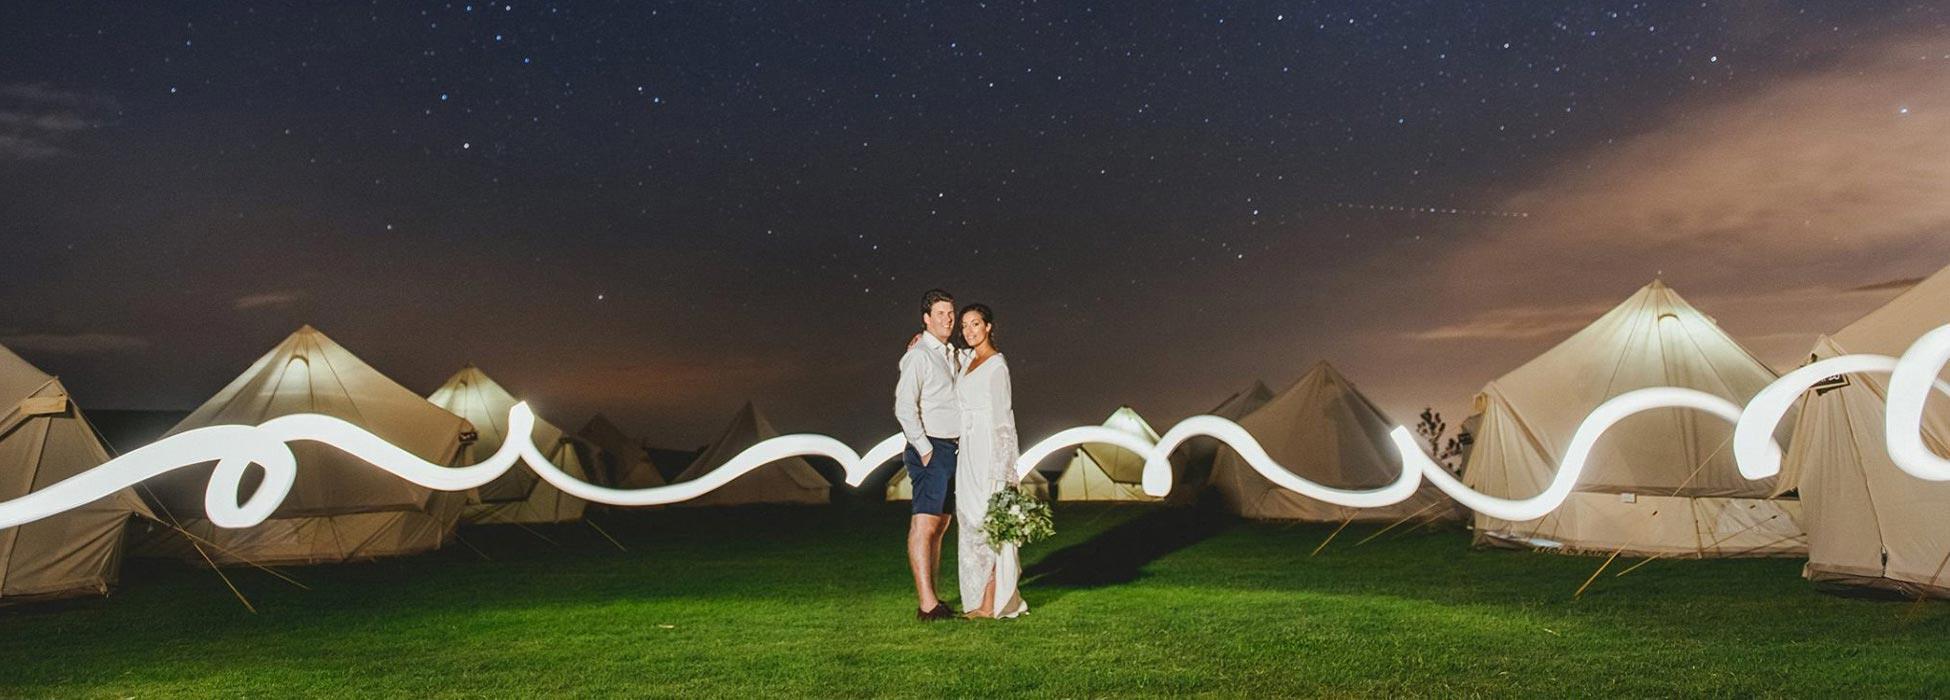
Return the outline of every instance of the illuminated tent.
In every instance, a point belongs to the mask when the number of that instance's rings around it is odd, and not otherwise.
[[[1599,440],[1573,494],[1558,510],[1538,520],[1512,522],[1475,514],[1477,543],[1541,547],[1577,552],[1714,557],[1791,555],[1806,552],[1807,541],[1797,521],[1799,502],[1773,499],[1775,480],[1747,481],[1738,472],[1729,447],[1733,426],[1723,418],[1695,410],[1670,408],[1639,413],[1616,424]],[[1656,280],[1555,347],[1487,385],[1474,401],[1482,417],[1464,473],[1464,483],[1481,492],[1503,498],[1526,498],[1542,492],[1552,478],[1576,429],[1598,404],[1641,387],[1674,386],[1704,391],[1741,405],[1777,377],[1669,287]]]
[[[1198,436],[1185,442],[1173,453],[1174,483],[1166,499],[1169,503],[1184,504],[1194,502],[1210,485],[1213,464],[1223,444],[1214,438]],[[1228,397],[1206,413],[1236,422],[1253,412],[1273,398],[1274,394],[1262,380],[1255,380],[1251,386]]]
[[[1803,572],[1810,580],[1902,590],[1913,595],[1950,596],[1950,483],[1919,480],[1896,468],[1886,451],[1884,433],[1888,374],[1854,374],[1831,379],[1804,395],[1783,467],[1782,486],[1798,486],[1808,538],[1809,560]],[[1820,338],[1811,354],[1816,360],[1854,352],[1898,356],[1920,335],[1950,322],[1950,268],[1946,268],[1830,337]],[[1941,455],[1950,455],[1950,405],[1938,394],[1926,406],[1921,433],[1926,445]]]
[[[587,502],[566,494],[541,478],[523,462],[477,490],[477,503],[470,503],[461,515],[464,522],[487,524],[505,523],[516,524],[572,522],[581,518]],[[483,458],[498,451],[507,439],[509,411],[518,401],[513,395],[471,363],[449,378],[428,400],[471,422],[479,436],[473,445],[473,454]],[[532,431],[532,442],[552,464],[574,477],[587,481],[582,457],[573,439],[538,416]]]
[[[117,579],[127,522],[131,516],[154,517],[133,491],[125,488],[112,495],[64,513],[0,531],[0,602],[104,594]],[[16,499],[97,466],[110,459],[106,449],[59,380],[42,372],[4,347],[0,347],[0,401],[8,402],[0,409],[0,501]]]
[[[890,501],[912,500],[912,485],[908,477],[907,471],[904,466],[898,468],[889,482],[886,491],[886,498]],[[1050,481],[1039,471],[1033,469],[1022,480],[1022,484],[1027,487],[1031,493],[1041,500],[1048,500],[1050,495]]]
[[[598,414],[590,419],[578,433],[580,437],[600,450],[595,459],[594,477],[602,484],[616,488],[638,489],[665,485],[665,480],[644,447],[633,440],[605,416]]]
[[[1239,421],[1274,461],[1294,474],[1322,485],[1352,489],[1375,489],[1396,481],[1402,465],[1388,434],[1396,425],[1330,364],[1319,361],[1291,386]],[[1222,447],[1213,467],[1211,481],[1228,510],[1246,518],[1327,522],[1360,521],[1440,520],[1460,517],[1455,504],[1428,483],[1404,502],[1382,508],[1347,508],[1304,497],[1265,478],[1234,450]]]
[[[265,523],[245,529],[217,528],[204,518],[203,498],[214,463],[174,472],[146,481],[164,520],[172,519],[203,542],[202,553],[219,564],[336,562],[426,551],[440,547],[454,528],[470,495],[423,488],[320,442],[300,441],[289,444],[297,463],[295,482],[286,498]],[[204,426],[231,424],[256,425],[275,417],[301,413],[316,413],[343,419],[430,463],[454,466],[469,463],[473,426],[389,379],[315,329],[306,325],[272,349],[170,431],[170,436]],[[181,537],[143,542],[139,553],[203,560]],[[255,479],[246,479],[245,489],[255,488]]]
[[[1109,444],[1087,444],[1078,448],[1056,481],[1055,498],[1061,501],[1138,501],[1153,502],[1161,500],[1143,493],[1141,484],[1144,462],[1143,456]],[[1128,406],[1119,406],[1102,425],[1138,436],[1148,443],[1155,444],[1160,436],[1141,416]]]
[[[824,504],[830,501],[830,483],[803,458],[793,457],[763,465],[698,498],[674,504],[707,506],[773,503],[800,504]],[[699,477],[724,464],[749,447],[779,434],[753,404],[748,401],[720,435],[673,481],[679,483]]]

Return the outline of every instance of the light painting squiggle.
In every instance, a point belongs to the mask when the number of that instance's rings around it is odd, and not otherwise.
[[[1152,444],[1133,434],[1096,425],[1062,430],[1023,451],[1015,467],[1021,475],[1060,451],[1091,443],[1113,444],[1145,457],[1142,487],[1148,495],[1164,497],[1172,488],[1171,452],[1191,437],[1206,436],[1223,442],[1270,482],[1307,497],[1353,509],[1389,506],[1410,498],[1426,479],[1465,507],[1497,519],[1521,521],[1543,517],[1568,499],[1601,435],[1621,420],[1648,410],[1674,408],[1704,411],[1735,423],[1732,454],[1742,476],[1753,481],[1778,475],[1783,455],[1772,435],[1800,395],[1825,378],[1839,374],[1890,373],[1884,440],[1896,466],[1918,479],[1950,482],[1950,459],[1934,454],[1920,436],[1923,414],[1931,387],[1950,396],[1950,385],[1937,378],[1950,359],[1950,324],[1922,336],[1899,358],[1861,354],[1824,359],[1786,374],[1755,395],[1744,407],[1705,392],[1675,387],[1655,387],[1624,393],[1598,406],[1577,429],[1550,484],[1538,495],[1520,499],[1495,497],[1472,490],[1426,455],[1406,427],[1395,427],[1389,437],[1404,461],[1400,477],[1388,486],[1367,490],[1338,489],[1306,480],[1276,463],[1244,428],[1224,418],[1207,415],[1184,419]],[[820,456],[839,462],[853,488],[900,455],[904,443],[900,434],[889,436],[861,455],[832,437],[798,433],[768,439],[744,450],[726,464],[694,480],[643,489],[617,489],[584,482],[554,466],[530,440],[507,439],[495,454],[472,466],[452,467],[430,463],[346,421],[314,413],[277,417],[256,426],[226,425],[192,429],[130,452],[80,474],[0,504],[0,529],[15,527],[91,503],[160,474],[200,464],[216,463],[205,493],[205,507],[212,524],[238,529],[261,524],[283,502],[295,481],[297,465],[289,444],[301,441],[323,442],[419,486],[444,491],[463,491],[487,484],[522,461],[562,492],[590,501],[623,506],[663,505],[697,498],[769,463],[795,456]],[[508,435],[529,435],[535,422],[531,410],[522,402],[511,408]],[[236,497],[250,464],[263,468],[262,484],[241,504]]]

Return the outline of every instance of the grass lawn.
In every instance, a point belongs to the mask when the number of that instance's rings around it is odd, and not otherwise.
[[[1253,524],[1147,507],[1058,507],[1058,539],[1029,548],[1028,617],[1006,622],[916,623],[901,544],[906,512],[899,505],[808,510],[669,510],[597,516],[630,549],[620,552],[584,526],[542,529],[555,545],[517,529],[466,529],[462,536],[489,558],[459,546],[428,556],[354,565],[287,569],[308,591],[247,568],[229,573],[261,611],[248,614],[211,572],[174,564],[131,561],[113,598],[0,609],[0,696],[199,697],[218,695],[458,696],[725,695],[847,696],[1414,695],[1938,695],[1950,693],[1950,606],[1821,594],[1800,578],[1797,560],[1657,561],[1620,578],[1607,571],[1579,601],[1571,596],[1599,559],[1470,549],[1461,529],[1390,534],[1356,546],[1377,528],[1350,527],[1314,557],[1332,526]],[[942,590],[954,591],[951,553]]]

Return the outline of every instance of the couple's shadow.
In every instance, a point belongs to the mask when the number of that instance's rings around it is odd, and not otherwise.
[[[1234,519],[1209,494],[1195,504],[1186,506],[1115,506],[1111,507],[1151,507],[1151,511],[1114,526],[1082,542],[1052,552],[1024,568],[1022,587],[1033,605],[1038,599],[1047,602],[1060,598],[1067,589],[1099,587],[1131,582],[1141,577],[1143,568],[1157,559],[1223,532],[1234,524]]]

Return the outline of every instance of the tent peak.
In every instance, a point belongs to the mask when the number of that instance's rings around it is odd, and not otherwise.
[[[1326,359],[1322,359],[1315,362],[1302,376],[1296,383],[1304,382],[1309,377],[1320,374],[1330,379],[1337,379],[1343,377],[1342,373]]]

